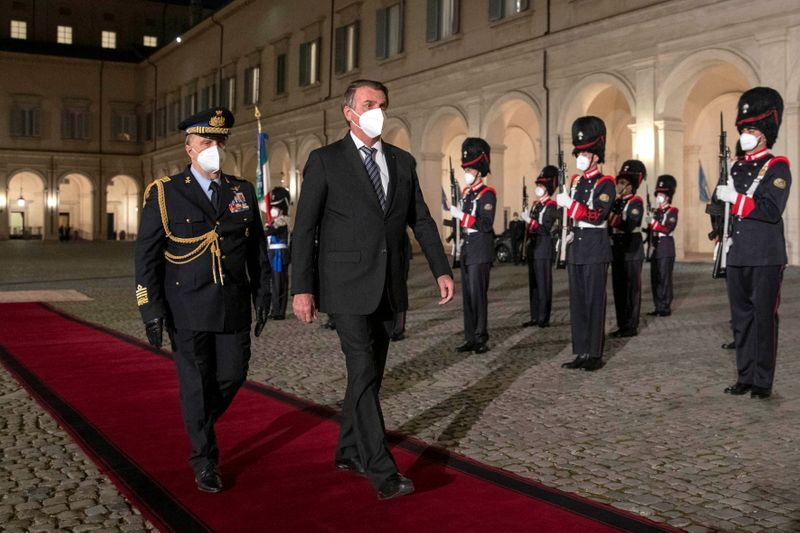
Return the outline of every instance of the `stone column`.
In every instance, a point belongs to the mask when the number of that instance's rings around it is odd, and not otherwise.
[[[108,179],[103,175],[98,175],[97,179],[97,183],[93,183],[93,201],[97,203],[93,205],[93,224],[94,232],[93,240],[107,240],[107,218],[106,214],[107,206],[107,185]]]
[[[676,119],[664,119],[655,121],[656,135],[655,177],[661,174],[669,174],[675,177],[678,185],[678,189],[672,204],[680,209],[686,204],[684,197],[686,190],[683,170],[684,166],[683,121]],[[683,260],[685,256],[685,224],[681,224],[680,219],[675,235],[676,255],[678,260]]]
[[[440,227],[440,235],[445,235],[441,225],[443,218],[443,214],[440,200],[443,181],[443,174],[442,163],[444,155],[440,152],[423,152],[418,163],[417,171],[419,179],[420,187],[433,219]],[[447,194],[449,189],[444,189]],[[448,195],[448,206],[450,204]]]
[[[519,210],[519,207],[512,207],[510,199],[506,199],[504,181],[504,153],[506,149],[505,145],[491,146],[491,168],[492,172],[486,182],[487,185],[495,189],[497,197],[494,227],[495,232],[499,235],[504,231],[504,213],[506,208],[509,208],[509,220],[514,210]],[[513,192],[511,196],[513,199]]]
[[[800,264],[800,194],[798,190],[800,183],[797,179],[796,162],[800,161],[800,105],[794,104],[785,108],[783,118],[783,122],[778,136],[779,141],[774,148],[776,154],[785,155],[794,166],[792,170],[793,178],[790,194],[784,214],[784,224],[789,264],[796,265]],[[778,147],[782,136],[785,149]]]
[[[10,231],[9,226],[9,203],[8,176],[5,171],[0,171],[0,240],[8,240]]]

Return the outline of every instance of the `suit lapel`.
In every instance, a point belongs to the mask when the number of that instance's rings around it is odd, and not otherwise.
[[[217,217],[206,193],[199,182],[195,179],[190,170],[190,166],[187,166],[184,172],[184,181],[188,190],[189,196],[193,198],[196,205],[200,207],[209,222],[213,222],[216,221]]]
[[[389,175],[389,181],[387,193],[387,206],[386,210],[387,214],[391,209],[396,195],[398,175],[397,174],[397,162],[393,146],[385,142],[382,142]]]
[[[371,202],[378,211],[382,211],[377,195],[367,172],[363,161],[349,133],[347,133],[342,141],[342,149],[344,156],[352,170],[351,174],[355,179],[358,185],[367,196],[371,198]]]
[[[221,174],[220,200],[218,213],[216,217],[220,218],[229,212],[228,207],[233,200],[234,194],[229,176]]]

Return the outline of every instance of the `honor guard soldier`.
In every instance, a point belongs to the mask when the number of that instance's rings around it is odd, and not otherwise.
[[[577,119],[572,126],[573,154],[576,158],[576,165],[581,174],[571,178],[571,192],[558,193],[556,200],[559,206],[565,208],[572,223],[572,230],[567,243],[566,259],[569,279],[571,331],[574,360],[563,364],[563,368],[593,370],[603,367],[602,357],[605,338],[606,282],[608,267],[611,257],[611,248],[608,236],[607,221],[615,196],[615,181],[613,176],[603,175],[597,165],[604,162],[606,127],[602,120],[594,116],[585,116]]]
[[[528,213],[523,212],[522,217],[526,224],[526,230],[529,234],[526,250],[528,269],[530,313],[530,320],[523,323],[523,327],[537,326],[544,328],[549,326],[552,303],[552,292],[554,253],[554,245],[552,233],[553,226],[558,217],[558,208],[556,202],[551,198],[557,186],[558,178],[558,168],[551,165],[544,167],[536,180],[535,192],[538,198]]]
[[[670,175],[663,175],[658,177],[655,191],[657,206],[653,213],[650,229],[651,247],[651,286],[655,309],[647,315],[665,317],[671,315],[671,305],[673,298],[673,289],[672,276],[675,258],[675,247],[673,235],[678,222],[678,208],[672,206],[671,202],[676,190],[676,179]]]
[[[149,342],[160,348],[165,328],[172,342],[179,383],[182,414],[191,445],[190,462],[198,489],[207,492],[219,492],[223,487],[218,467],[219,456],[214,427],[245,380],[250,356],[251,304],[256,308],[255,336],[259,336],[265,325],[270,301],[269,284],[270,269],[266,259],[265,239],[254,188],[250,183],[221,172],[225,143],[235,119],[229,110],[219,107],[199,113],[183,121],[178,128],[186,132],[185,149],[191,163],[181,173],[156,180],[146,188],[135,254],[136,297]]]
[[[790,193],[791,179],[789,161],[784,157],[772,155],[769,150],[776,140],[782,118],[783,102],[779,92],[767,87],[756,87],[745,92],[739,99],[736,125],[740,135],[740,144],[746,155],[735,163],[731,171],[732,184],[717,186],[715,197],[731,204],[731,231],[732,243],[728,251],[726,275],[735,343],[738,378],[735,384],[725,389],[727,394],[740,395],[750,392],[753,398],[766,398],[771,395],[778,347],[778,311],[783,273],[787,258],[782,216]]]
[[[494,256],[494,234],[493,227],[495,215],[496,195],[494,189],[485,185],[482,180],[490,173],[490,146],[482,138],[466,138],[462,145],[462,167],[465,171],[464,178],[466,185],[462,192],[461,206],[451,206],[451,215],[459,220],[462,239],[460,262],[463,300],[465,342],[456,348],[458,352],[486,353],[489,349],[487,343],[489,337],[487,329],[488,315],[488,304],[487,295],[491,268]]]
[[[644,256],[641,227],[644,211],[644,202],[636,193],[639,186],[646,177],[646,168],[640,160],[628,160],[622,166],[616,178],[617,196],[612,208],[609,220],[612,248],[612,279],[616,314],[618,329],[610,334],[614,337],[631,337],[637,335],[641,308],[641,275]]]
[[[268,256],[272,272],[271,281],[271,306],[269,318],[276,320],[284,320],[288,298],[289,269],[290,261],[289,234],[289,208],[290,198],[289,191],[282,187],[274,187],[270,194],[270,219],[265,229],[268,242]]]

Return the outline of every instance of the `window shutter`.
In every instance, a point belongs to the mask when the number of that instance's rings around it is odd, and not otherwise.
[[[404,48],[404,16],[405,4],[404,0],[401,0],[398,7],[398,33],[397,37],[398,41],[398,53],[402,52]]]
[[[41,113],[39,108],[34,108],[36,109],[31,110],[32,118],[32,129],[31,134],[36,137],[40,136],[40,117]]]
[[[310,61],[309,60],[309,48],[308,43],[301,43],[300,47],[299,70],[299,85],[304,86],[308,85],[309,74],[308,70]]]
[[[453,0],[453,7],[452,22],[451,26],[452,34],[454,35],[458,33],[460,29],[460,0]]]
[[[347,26],[342,26],[335,29],[335,74],[343,74],[346,70],[347,40]]]
[[[358,69],[360,58],[360,22],[356,21],[354,24],[354,40],[353,44],[354,50],[354,62],[353,67]]]
[[[489,0],[489,21],[497,20],[501,19],[503,15],[503,0]]]
[[[378,9],[376,12],[376,57],[380,59],[384,59],[388,57],[388,9]]]
[[[439,26],[440,0],[427,0],[427,16],[426,39],[427,42],[433,42],[439,39],[438,28]]]
[[[524,11],[528,9],[529,5],[529,1],[527,0],[520,0],[520,11]]]
[[[72,137],[71,117],[71,113],[67,110],[63,110],[62,113],[62,139],[71,139]]]

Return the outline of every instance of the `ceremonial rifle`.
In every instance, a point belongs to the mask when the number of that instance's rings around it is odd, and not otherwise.
[[[653,241],[652,237],[653,233],[650,226],[652,219],[652,209],[649,189],[649,185],[645,178],[646,199],[645,197],[646,206],[646,210],[643,227],[640,229],[644,235],[644,251],[645,261],[651,261],[651,252]]]
[[[460,264],[460,249],[461,245],[460,238],[460,222],[457,218],[453,217],[452,220],[454,235],[454,243],[452,255],[452,268],[459,268]],[[451,206],[459,206],[460,202],[460,191],[458,183],[455,177],[454,170],[452,164],[452,158],[449,158],[449,175],[451,190]]]
[[[522,181],[523,184],[522,189],[522,209],[523,213],[526,213],[528,209],[529,199],[527,189],[525,182],[525,177],[523,174]],[[523,261],[527,260],[526,259],[526,249],[528,237],[528,233],[527,224],[525,224],[525,229],[523,239],[521,254],[520,254]]]
[[[560,269],[566,268],[566,246],[570,230],[569,225],[568,210],[565,206],[562,211],[561,225],[559,229],[560,234],[556,240],[556,246],[555,244],[557,262],[556,267]],[[562,148],[560,134],[557,138],[558,146],[558,177],[559,191],[562,193],[567,193],[566,176],[566,165],[564,159],[564,154]]]
[[[722,226],[721,231],[718,232],[719,238],[715,246],[714,253],[714,262],[712,272],[712,278],[717,279],[726,277],[727,263],[727,255],[730,245],[729,227],[730,217],[730,203],[725,202],[723,208],[724,208]],[[728,162],[730,155],[730,151],[726,143],[726,132],[723,125],[723,116],[720,112],[719,162],[719,180],[718,185],[727,185],[729,180],[728,173]]]

